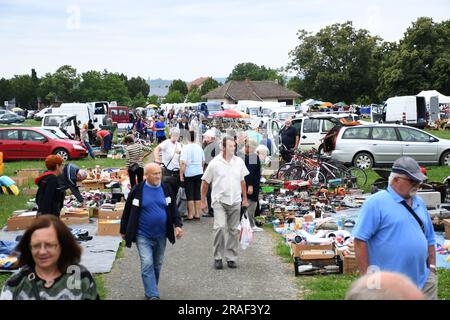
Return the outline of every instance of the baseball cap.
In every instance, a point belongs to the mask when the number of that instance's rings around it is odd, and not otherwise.
[[[417,162],[413,158],[406,156],[402,156],[404,157],[401,157],[395,161],[392,167],[392,172],[393,172],[406,175],[411,179],[414,181],[418,182],[422,182],[426,180],[427,179],[426,175],[423,174],[421,169]]]

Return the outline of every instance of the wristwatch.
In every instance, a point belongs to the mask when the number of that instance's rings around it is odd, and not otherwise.
[[[429,265],[430,270],[434,271],[435,273],[436,271],[436,266],[432,264]]]

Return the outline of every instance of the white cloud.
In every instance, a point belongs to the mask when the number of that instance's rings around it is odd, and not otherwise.
[[[91,1],[85,0],[36,2],[29,0],[0,0],[0,40],[8,48],[0,53],[0,77],[10,77],[15,74],[26,73],[34,66],[38,73],[53,72],[63,64],[71,64],[80,72],[106,69],[134,76],[192,79],[202,75],[227,76],[236,64],[242,62],[253,62],[275,68],[284,66],[289,62],[288,54],[298,43],[296,32],[300,29],[316,32],[327,25],[352,20],[356,28],[364,28],[386,40],[395,41],[401,38],[407,27],[420,16],[431,16],[436,22],[448,18],[450,3],[444,0],[430,0],[425,4],[420,0],[402,1],[372,0],[352,1],[319,0],[315,1],[297,0],[284,0],[274,1],[264,0],[236,1],[203,0],[189,1]],[[67,12],[72,6],[79,9],[79,25],[73,25],[75,11]]]

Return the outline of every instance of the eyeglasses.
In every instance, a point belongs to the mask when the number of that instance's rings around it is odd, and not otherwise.
[[[414,181],[410,179],[402,177],[397,177],[400,179],[402,179],[408,181],[411,185],[416,186],[420,185],[422,183],[420,182]]]
[[[43,246],[45,251],[55,251],[59,244],[45,243],[38,243],[36,244],[30,244],[30,247],[31,251],[35,252],[39,251]]]

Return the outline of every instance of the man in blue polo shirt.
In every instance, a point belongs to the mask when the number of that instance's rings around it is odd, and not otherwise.
[[[407,276],[420,288],[427,299],[437,299],[437,290],[435,244],[435,236],[433,226],[425,204],[421,198],[415,195],[419,186],[426,178],[416,161],[409,157],[401,157],[394,162],[389,180],[389,185],[386,191],[379,192],[367,199],[362,208],[353,232],[355,239],[355,253],[360,272],[363,276],[368,270],[369,266],[384,271],[398,272]]]

